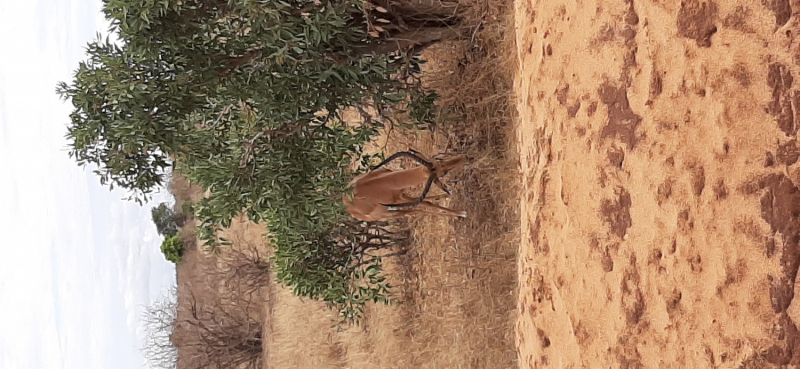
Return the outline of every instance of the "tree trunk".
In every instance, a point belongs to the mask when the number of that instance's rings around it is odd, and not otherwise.
[[[428,21],[432,20],[445,21],[457,18],[457,10],[458,8],[456,4],[447,4],[440,2],[419,1],[415,2],[410,2],[392,3],[391,8],[392,13],[399,16],[405,21]]]
[[[462,35],[457,27],[422,27],[403,32],[376,43],[366,44],[354,48],[358,53],[363,54],[371,53],[384,55],[399,51],[409,51],[414,54],[418,54],[426,48],[431,45],[438,42],[455,39]]]

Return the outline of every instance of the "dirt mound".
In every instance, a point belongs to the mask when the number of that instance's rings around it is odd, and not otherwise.
[[[517,1],[516,17],[519,72],[515,88],[518,98],[520,152],[524,176],[522,214],[523,233],[519,259],[520,291],[518,303],[517,342],[522,367],[737,367],[761,367],[800,363],[800,337],[793,317],[800,318],[792,298],[800,257],[800,209],[797,134],[799,96],[794,80],[800,71],[797,33],[800,29],[790,18],[792,10],[789,0],[723,2],[707,0],[663,1],[584,1],[558,0],[543,2]]]

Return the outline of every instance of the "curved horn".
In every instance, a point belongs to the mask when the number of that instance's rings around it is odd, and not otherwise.
[[[392,161],[402,157],[406,157],[410,158],[429,169],[433,169],[433,163],[430,162],[409,151],[401,151],[392,155],[371,169],[373,170],[377,169],[387,164]]]
[[[437,178],[436,174],[432,174],[428,179],[421,195],[418,199],[410,202],[394,204],[380,204],[384,206],[399,208],[415,206],[422,202],[427,195],[433,183]]]

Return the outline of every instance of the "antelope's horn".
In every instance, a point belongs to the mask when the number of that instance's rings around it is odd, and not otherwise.
[[[430,169],[434,168],[433,167],[433,163],[430,162],[409,151],[402,151],[394,154],[380,163],[376,166],[371,169],[374,170],[379,168],[387,164],[392,161],[402,157],[407,157],[412,159],[422,165]]]

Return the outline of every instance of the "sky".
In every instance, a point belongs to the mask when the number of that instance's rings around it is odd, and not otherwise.
[[[140,323],[143,308],[164,294],[175,282],[175,266],[164,259],[159,247],[163,238],[158,235],[150,218],[150,207],[171,198],[164,189],[145,207],[124,199],[127,193],[102,186],[90,168],[80,168],[67,154],[66,129],[72,107],[55,93],[57,81],[70,81],[79,62],[84,59],[85,45],[101,31],[105,36],[108,27],[100,12],[101,0],[0,0],[0,166],[0,347],[0,369],[110,368],[121,369],[146,367],[140,351],[144,338]]]

